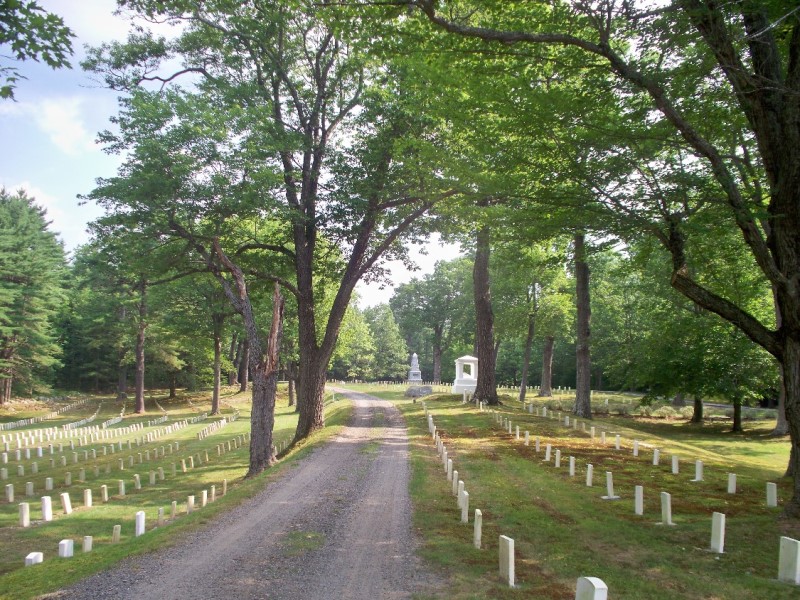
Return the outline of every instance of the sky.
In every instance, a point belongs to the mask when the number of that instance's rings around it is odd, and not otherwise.
[[[104,88],[79,66],[85,55],[84,46],[125,39],[131,22],[125,15],[115,15],[116,0],[38,0],[42,7],[61,16],[77,36],[73,41],[72,69],[53,70],[45,65],[31,61],[16,63],[16,67],[27,79],[20,81],[15,91],[16,101],[0,100],[0,166],[0,186],[12,191],[22,188],[47,210],[51,230],[58,233],[68,253],[87,241],[86,224],[102,214],[102,210],[92,203],[82,203],[78,197],[93,190],[97,178],[114,176],[120,163],[119,157],[106,154],[96,141],[97,133],[112,127],[108,119],[117,112],[117,93]],[[459,247],[440,243],[437,238],[421,249],[412,249],[411,254],[420,268],[413,273],[399,262],[389,263],[392,285],[403,283],[432,271],[435,260],[450,259],[459,255]],[[359,284],[360,306],[368,306],[389,301],[393,286]]]

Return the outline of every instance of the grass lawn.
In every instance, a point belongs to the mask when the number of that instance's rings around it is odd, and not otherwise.
[[[584,430],[564,427],[563,420],[547,419],[522,412],[520,403],[507,397],[498,412],[520,427],[522,440],[506,432],[489,412],[480,412],[451,395],[439,394],[424,399],[436,426],[470,496],[470,524],[460,524],[460,511],[427,427],[422,402],[413,403],[402,396],[403,388],[352,387],[394,401],[406,417],[410,435],[415,525],[423,542],[422,555],[447,573],[451,580],[448,598],[529,598],[573,600],[578,576],[596,576],[608,584],[610,599],[765,599],[800,598],[800,588],[777,582],[779,536],[800,539],[800,524],[780,519],[780,509],[765,507],[765,482],[778,481],[780,500],[790,497],[790,481],[780,479],[788,459],[789,442],[768,437],[772,422],[745,423],[745,435],[731,435],[721,422],[695,427],[680,421],[608,416],[595,420]],[[517,589],[508,589],[498,577],[498,535],[507,535],[515,540]],[[724,555],[710,552],[711,513],[726,513],[727,525]],[[674,527],[662,525],[659,494],[664,491],[671,493]],[[477,551],[472,545],[474,508],[483,513],[483,548]],[[543,461],[545,445],[562,452],[561,469]],[[634,515],[634,485],[644,485],[644,515]],[[613,472],[617,501],[605,501],[605,471]],[[695,459],[704,460],[704,482],[693,484]],[[737,473],[737,494],[726,494],[728,472]],[[586,464],[594,464],[594,487],[585,487]],[[670,455],[680,455],[680,473],[672,475]],[[653,452],[651,446],[661,449],[660,466],[652,466]],[[641,440],[640,456],[632,456],[632,439]],[[576,458],[576,476],[569,477],[569,455]],[[615,433],[622,436],[622,449],[614,450]],[[600,444],[600,428],[607,430],[607,445]],[[530,446],[524,446],[524,430],[530,431]],[[539,436],[541,451],[535,452],[534,439]],[[597,427],[594,441],[588,432],[590,426]]]
[[[244,479],[249,459],[248,444],[218,456],[216,447],[250,431],[250,394],[232,394],[223,398],[223,416],[230,416],[238,409],[239,418],[200,441],[196,433],[219,418],[205,419],[152,442],[137,447],[135,439],[170,424],[199,415],[210,410],[209,394],[180,395],[177,399],[156,398],[169,416],[169,422],[113,439],[123,441],[123,450],[103,456],[102,449],[110,441],[76,447],[80,461],[75,465],[68,441],[63,453],[68,459],[66,468],[61,466],[57,442],[52,467],[48,449],[43,458],[8,462],[9,478],[3,484],[14,483],[16,497],[14,503],[0,502],[0,598],[16,599],[31,598],[56,590],[91,574],[108,568],[126,556],[147,552],[177,542],[183,533],[200,527],[218,513],[229,509],[253,495],[280,475],[284,469],[319,441],[336,434],[346,422],[352,406],[345,402],[330,403],[326,410],[327,428],[291,450],[276,467],[251,480]],[[27,429],[56,426],[77,421],[93,414],[102,400],[102,408],[92,425],[119,415],[122,405],[109,398],[104,398]],[[276,446],[292,439],[296,425],[295,409],[287,406],[285,393],[279,397],[275,427]],[[111,429],[118,429],[162,416],[152,399],[147,401],[147,416],[129,415]],[[58,558],[58,541],[68,538],[74,539],[75,557],[68,560]],[[42,522],[40,498],[49,494],[53,502],[54,521]],[[141,509],[146,513],[147,535],[134,537],[134,514]],[[31,528],[19,527],[19,502],[30,503]],[[44,552],[44,564],[23,568],[25,555],[33,551]],[[214,485],[217,501],[199,509],[201,492],[208,490]],[[74,512],[70,516],[62,513],[60,499],[61,492],[69,492]],[[154,450],[179,441],[179,449],[156,459]],[[150,486],[150,473],[162,467],[166,479]],[[84,536],[93,536],[93,552],[83,554],[81,547]],[[93,508],[83,506],[83,491],[86,487],[93,491]],[[179,464],[191,456],[196,467],[183,474]],[[185,513],[188,495],[194,495],[196,510],[190,514]],[[163,508],[167,521],[163,527],[156,527],[158,508]],[[6,421],[37,415],[26,407],[24,416],[4,414]],[[111,542],[113,527],[121,524],[121,542]],[[109,503],[102,503],[100,496],[100,485],[108,485]],[[26,481],[34,482],[34,496],[24,497]],[[83,450],[97,451],[97,460],[83,460]],[[45,477],[54,478],[54,490],[45,492]],[[119,496],[119,479],[126,481],[126,496]],[[134,474],[140,474],[142,489],[134,490]],[[177,502],[177,518],[170,520],[171,504]],[[151,452],[151,460],[139,462],[139,453]],[[85,468],[86,483],[78,482],[79,468]],[[17,477],[17,464],[25,465],[25,476]],[[72,486],[64,485],[67,471],[72,474]],[[31,464],[38,462],[39,474],[31,474]],[[227,495],[222,497],[223,480],[227,480]],[[119,458],[125,459],[125,470],[119,470]],[[177,475],[171,476],[172,462],[177,464]],[[40,410],[45,413],[53,409],[42,404]],[[129,467],[129,456],[134,456],[134,465]],[[132,440],[132,450],[127,449],[127,440]]]

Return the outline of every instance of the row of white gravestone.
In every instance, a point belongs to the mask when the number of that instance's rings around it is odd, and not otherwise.
[[[139,511],[135,513],[134,526],[134,536],[138,537],[146,534],[146,517],[144,511]],[[59,544],[59,557],[68,558],[73,556],[73,539],[64,539]],[[216,502],[216,486],[212,485],[210,489],[210,498],[208,490],[202,490],[200,497],[200,508],[207,506],[208,502]],[[30,552],[25,559],[25,566],[29,566],[43,562],[43,552]],[[121,539],[121,525],[114,525],[112,532],[112,543],[119,543]],[[186,514],[196,511],[195,496],[191,495],[187,497]],[[83,551],[87,552],[92,550],[93,542],[92,536],[84,536],[83,541]],[[165,523],[164,508],[159,506],[158,512],[157,525],[162,527]],[[177,502],[173,501],[171,505],[171,519],[175,519],[178,513],[177,508]],[[222,496],[227,494],[227,479],[223,479]],[[62,502],[67,495],[65,510],[71,512],[67,494],[62,494]],[[20,511],[22,520],[23,507],[24,505],[27,513],[27,504],[23,504]],[[52,510],[48,505],[47,509],[52,517]]]
[[[41,497],[42,522],[53,521],[52,500],[50,496]],[[19,522],[21,527],[30,527],[30,505],[24,502],[19,505]],[[63,511],[66,516],[72,513],[72,504],[68,491],[60,494]],[[157,476],[161,482],[165,479],[163,468],[159,467],[158,471],[150,471],[150,485],[155,485]],[[234,439],[228,443],[228,450],[240,447],[249,435],[245,434]],[[83,493],[84,507],[91,508],[93,504],[92,489],[85,489]],[[13,502],[14,498],[13,484],[7,484],[6,489],[6,497],[9,502]],[[118,480],[118,495],[122,497],[126,496],[126,486],[124,480]],[[101,485],[101,496],[103,503],[107,503],[109,498],[107,485]],[[134,474],[134,486],[137,490],[141,489],[141,480],[139,474]],[[217,446],[218,455],[223,454],[225,443]],[[187,472],[186,462],[182,459],[182,472]],[[172,475],[176,476],[176,465],[172,462]],[[190,457],[190,466],[194,468],[194,457]],[[207,450],[204,459],[209,462]],[[228,482],[225,480],[223,484],[225,490]],[[215,490],[212,485],[212,496]],[[48,489],[53,489],[51,484]]]
[[[143,430],[145,426],[143,423],[137,423],[125,427],[113,430],[91,429],[84,431],[83,429],[74,431],[76,437],[69,440],[69,449],[65,451],[65,442],[58,443],[58,455],[67,451],[73,451],[73,462],[77,462],[75,450],[77,446],[82,447],[94,444],[100,444],[120,436],[126,436]],[[31,438],[24,438],[18,441],[16,450],[12,453],[10,449],[10,443],[6,441],[4,450],[0,455],[0,462],[7,463],[10,459],[18,461],[31,459],[33,451],[39,459],[44,455],[44,448],[35,436]],[[130,451],[134,440],[137,446],[154,441],[188,426],[190,421],[184,420],[167,426],[156,429],[132,440],[127,440],[127,446]],[[120,440],[106,447],[102,444],[103,456],[107,455],[108,449],[113,453],[117,444],[122,452],[124,442]],[[56,455],[55,442],[47,444],[48,455]],[[84,450],[84,460],[88,460],[89,450]],[[97,457],[97,449],[92,449],[93,459]],[[66,459],[61,456],[62,465]],[[48,442],[52,438],[48,432]],[[23,447],[30,442],[31,447]]]
[[[641,446],[653,449],[652,465],[657,467],[660,463],[660,449],[633,439],[632,455],[638,458]],[[766,482],[766,507],[777,507],[777,484],[770,482]],[[732,494],[736,493],[737,487],[737,477],[735,473],[728,473],[727,493]],[[702,460],[695,460],[695,477],[691,482],[699,482],[704,480]],[[511,421],[493,410],[495,414],[495,420],[503,423],[503,428],[507,427],[511,434]],[[671,466],[672,474],[679,474],[679,455],[671,455]],[[620,434],[615,434],[615,450],[621,450],[621,438]],[[601,443],[606,444],[606,431],[601,431]],[[590,431],[591,438],[595,439],[596,428],[591,426]],[[560,413],[554,414],[550,412],[549,418],[557,418],[560,422]],[[578,419],[572,419],[573,429],[577,429]],[[516,439],[520,440],[520,428],[516,426]],[[547,409],[543,408],[542,416],[548,417]],[[569,426],[569,416],[565,416],[565,426]],[[536,438],[536,450],[539,451],[539,439]],[[533,404],[528,404],[529,412],[532,412]],[[549,462],[549,446],[545,460]],[[526,430],[526,445],[528,445],[527,438],[529,434]],[[536,416],[540,413],[536,408]],[[585,423],[581,422],[583,426],[585,431]]]
[[[249,439],[249,434],[245,433],[227,441],[227,450],[235,449],[244,445]],[[14,500],[14,484],[6,484],[5,488],[6,500],[11,504]],[[187,472],[187,460],[190,468],[194,468],[194,455],[181,461],[181,472]],[[150,449],[143,453],[138,453],[138,463],[150,462]],[[167,445],[166,448],[171,455],[173,451],[178,452],[180,447],[178,441]],[[72,486],[72,473],[66,472],[63,486],[68,487]],[[34,496],[33,482],[26,482],[26,496]],[[82,483],[86,481],[86,469],[81,468],[77,480]],[[45,481],[45,491],[53,490],[53,479],[49,477]],[[217,445],[217,456],[221,455],[225,450],[226,445],[224,442]],[[135,461],[132,455],[128,457],[128,466],[133,468]],[[125,460],[121,458],[119,462],[119,470],[125,470]],[[0,469],[0,478],[7,479],[6,469]],[[151,484],[155,484],[155,471],[151,470],[150,475]],[[166,455],[165,446],[161,446],[160,455],[163,459]],[[159,447],[152,450],[156,460],[159,456]],[[99,467],[95,464],[94,473],[95,477],[99,477]],[[139,475],[134,475],[134,484],[136,489],[140,489],[140,484],[135,483]],[[162,466],[158,470],[160,480],[164,479]],[[176,464],[172,463],[172,475],[176,475]],[[209,462],[208,451],[204,451],[205,462]],[[106,474],[110,474],[110,465],[106,465]],[[202,464],[201,455],[197,454],[197,461]],[[64,460],[62,467],[66,464]]]
[[[779,580],[800,585],[800,541],[781,536],[779,550]],[[712,518],[710,550],[719,554],[724,552],[726,518],[724,513],[714,512]],[[673,527],[671,494],[661,491],[661,524]],[[644,494],[644,487],[637,485],[634,491],[634,513],[643,516]],[[766,502],[768,507],[777,507],[777,483],[766,482]],[[606,495],[601,497],[605,500],[618,500],[621,496],[615,495],[612,472],[606,472]],[[502,424],[503,429],[511,434],[511,420],[495,412],[495,421]],[[736,493],[736,474],[728,473],[727,493],[732,494]],[[695,466],[695,477],[694,482],[703,481],[703,463],[697,459]],[[587,464],[586,486],[592,487],[593,465]],[[678,474],[678,456],[672,455],[672,474]],[[551,461],[551,444],[546,444],[544,462]],[[638,440],[634,440],[633,453],[637,457],[640,444]],[[555,467],[560,467],[560,450],[556,449]],[[570,457],[570,476],[574,476],[574,457]],[[659,450],[655,447],[653,464],[658,465]],[[529,431],[524,432],[525,445],[529,445],[530,435]],[[540,440],[537,436],[535,440],[536,452],[540,450]],[[516,431],[516,440],[521,439],[518,425]],[[619,436],[616,437],[616,448],[620,448]]]
[[[439,455],[443,463],[447,481],[452,483],[452,490],[457,499],[457,504],[461,515],[460,519],[462,523],[468,523],[469,507],[469,494],[465,488],[464,480],[459,479],[459,472],[454,469],[454,463],[436,429],[432,415],[428,412],[427,405],[423,402],[423,406],[427,420],[429,431],[433,438]],[[515,567],[514,540],[508,536],[500,535],[498,545],[499,571],[501,579],[511,587],[515,587]],[[607,600],[607,585],[597,577],[582,577],[577,580],[575,600]],[[477,549],[481,549],[482,541],[482,513],[481,509],[475,509],[473,523],[473,546]],[[517,440],[520,432],[517,428]]]

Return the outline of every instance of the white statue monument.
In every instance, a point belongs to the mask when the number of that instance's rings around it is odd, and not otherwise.
[[[416,398],[432,394],[433,392],[432,387],[422,385],[422,380],[418,357],[417,353],[413,353],[412,355],[410,368],[407,383],[409,387],[406,390],[405,395],[414,399],[416,403]]]
[[[417,385],[422,383],[421,370],[420,372],[418,356],[416,353],[412,353],[411,362],[408,378],[408,385]]]
[[[459,358],[455,360],[456,373],[455,380],[452,387],[452,394],[461,394],[466,391],[471,394],[475,391],[477,383],[477,378],[478,358],[468,355]]]

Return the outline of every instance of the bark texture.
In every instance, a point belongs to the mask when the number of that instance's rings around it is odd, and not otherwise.
[[[700,396],[695,395],[694,399],[693,408],[693,414],[691,420],[692,423],[697,423],[699,424],[703,422],[704,416],[703,411],[704,413],[703,401]]]
[[[541,397],[552,397],[552,367],[555,339],[552,335],[545,336],[542,358],[542,372],[540,389],[538,395]]]
[[[583,233],[578,233],[574,239],[575,264],[577,316],[576,323],[577,334],[576,347],[576,397],[574,411],[576,415],[588,419],[592,418],[590,399],[591,395],[590,321],[591,315],[590,303],[589,270],[586,253],[585,238]]]
[[[476,319],[476,330],[475,347],[478,360],[478,370],[476,388],[474,398],[489,405],[499,405],[499,400],[496,389],[495,370],[494,318],[491,300],[489,272],[490,246],[490,232],[488,228],[484,227],[478,231],[476,238],[476,252],[473,273],[474,299]]]
[[[147,324],[147,284],[143,279],[140,283],[140,298],[138,306],[138,317],[137,336],[135,350],[135,407],[134,412],[142,415],[145,411],[144,387],[145,365],[145,343]]]
[[[224,316],[220,314],[215,314],[212,316],[213,332],[214,364],[213,365],[213,384],[211,408],[211,414],[216,415],[220,413],[221,366],[222,350],[222,336],[224,321]]]
[[[524,402],[526,394],[527,388],[528,373],[530,362],[533,341],[535,334],[535,317],[533,313],[528,314],[528,323],[524,349],[523,359],[521,371],[521,375],[519,397],[519,402]]]

